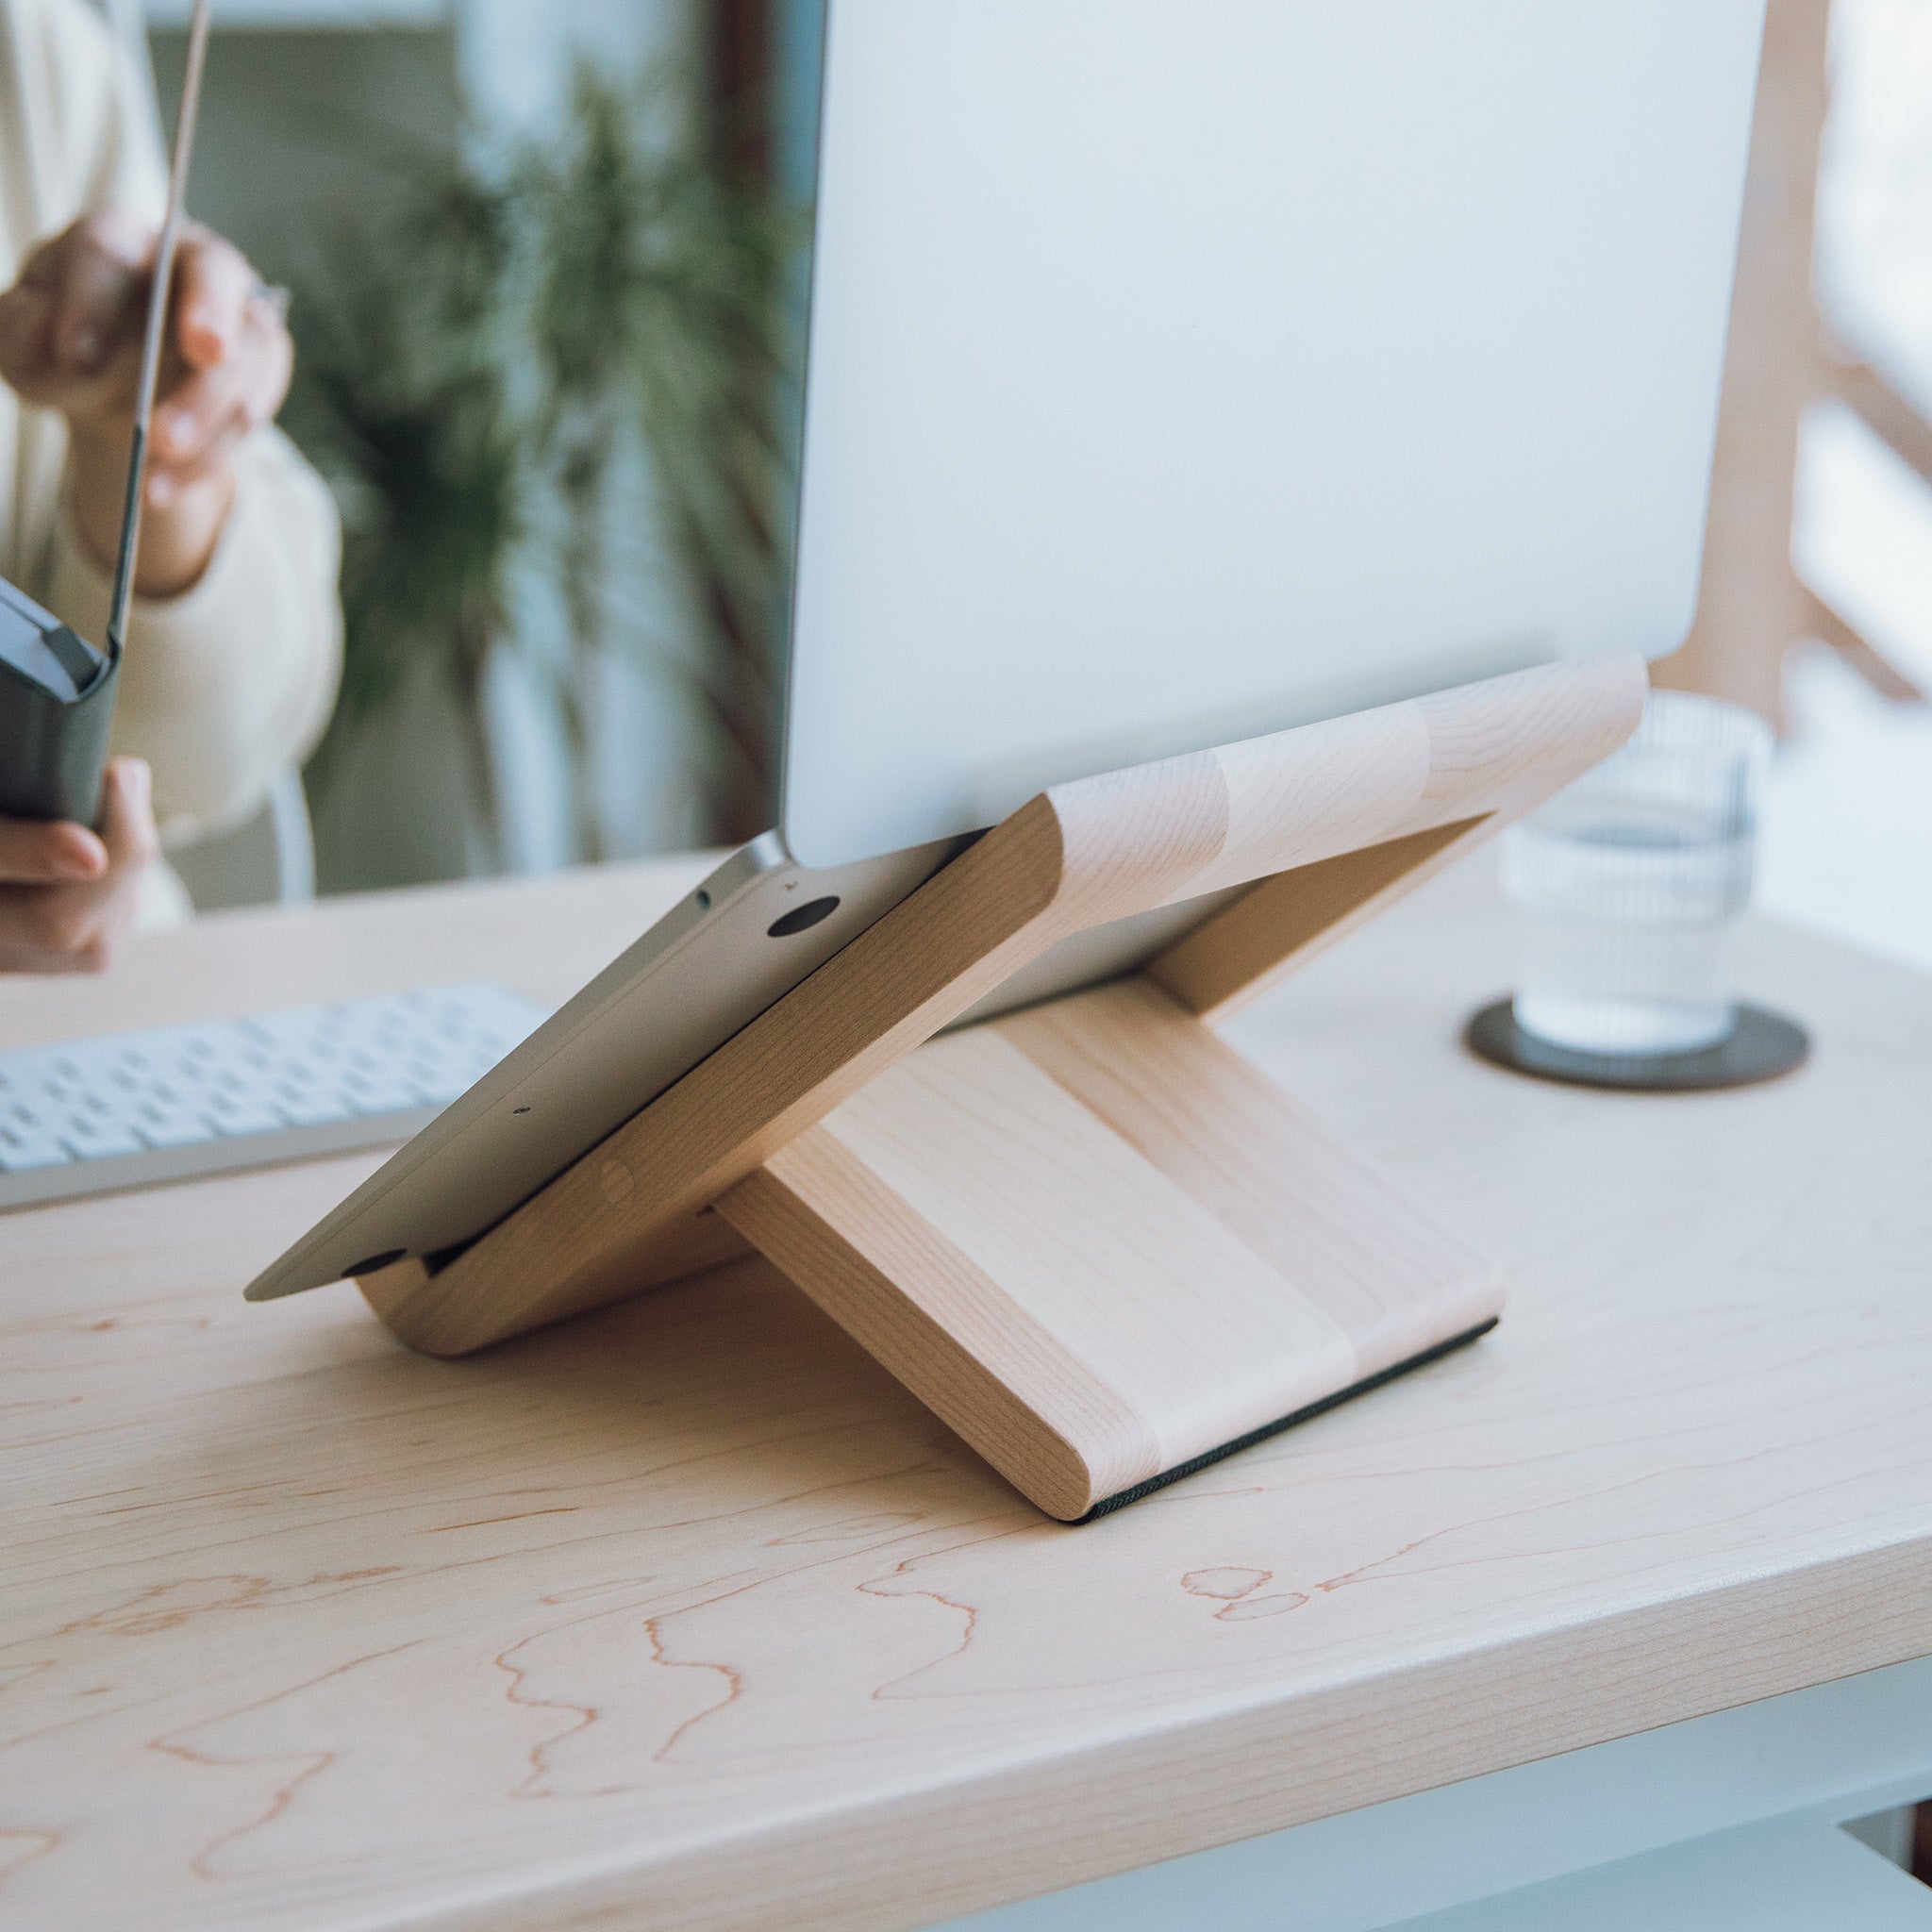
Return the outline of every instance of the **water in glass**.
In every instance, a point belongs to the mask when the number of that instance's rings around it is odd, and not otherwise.
[[[1520,969],[1513,1012],[1523,1029],[1575,1052],[1646,1056],[1696,1051],[1720,1043],[1734,1029],[1737,1008],[1725,955],[1726,937],[1751,893],[1755,778],[1767,736],[1757,720],[1708,701],[1659,693],[1632,744],[1505,836],[1504,885],[1521,915]]]

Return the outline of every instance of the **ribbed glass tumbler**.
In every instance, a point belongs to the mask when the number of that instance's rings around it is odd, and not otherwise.
[[[1503,836],[1504,888],[1520,913],[1520,957],[1512,1015],[1522,1032],[1569,1053],[1630,1058],[1694,1054],[1726,1041],[1738,1023],[1739,1004],[1729,969],[1727,938],[1750,897],[1758,792],[1772,741],[1756,714],[1710,699],[1663,691],[1652,695],[1637,734],[1624,747]]]

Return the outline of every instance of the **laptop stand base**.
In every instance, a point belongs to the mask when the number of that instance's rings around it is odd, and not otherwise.
[[[1348,1151],[1216,1036],[1212,1025],[1609,754],[1636,728],[1648,686],[1641,659],[1599,658],[1541,668],[1269,737],[1053,788],[1002,822],[860,938],[443,1268],[404,1259],[358,1283],[400,1339],[433,1355],[457,1356],[758,1249],[1049,1516],[1084,1521],[1470,1339],[1494,1322],[1506,1291],[1497,1272]],[[985,995],[1061,941],[1101,924],[1212,895],[1217,909],[1129,978],[947,1033]]]

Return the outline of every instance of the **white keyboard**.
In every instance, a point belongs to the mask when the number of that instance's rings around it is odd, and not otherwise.
[[[500,987],[474,983],[0,1053],[0,1209],[398,1142],[414,1135],[547,1018],[546,1009]]]

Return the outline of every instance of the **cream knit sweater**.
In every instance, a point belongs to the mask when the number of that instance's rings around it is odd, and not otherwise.
[[[146,758],[153,769],[155,808],[165,841],[183,842],[242,823],[259,807],[275,775],[312,747],[332,708],[341,662],[338,522],[327,491],[279,431],[264,430],[239,452],[237,501],[204,576],[177,598],[138,601],[130,621],[116,717],[114,749]],[[118,202],[158,221],[166,184],[142,88],[100,18],[81,0],[0,0],[0,288],[10,286],[33,243],[98,206]],[[72,532],[62,498],[67,433],[58,416],[24,406],[0,383],[0,571],[97,645],[104,637],[110,582]]]

